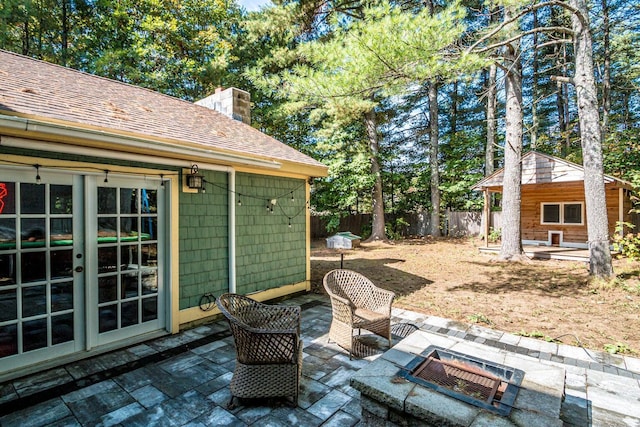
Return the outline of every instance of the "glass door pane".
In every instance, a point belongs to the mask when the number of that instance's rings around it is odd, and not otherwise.
[[[13,180],[0,181],[0,365],[7,369],[50,358],[55,355],[71,353],[76,350],[76,296],[73,265],[74,241],[73,228],[74,204],[73,183],[70,175],[50,174],[47,181],[37,185],[30,174],[12,173]]]
[[[147,330],[159,329],[160,323],[160,309],[158,266],[158,190],[149,186],[131,186],[131,179],[125,184],[110,179],[109,186],[99,186],[97,190],[98,282],[97,333],[105,335],[98,343],[109,342],[109,334],[120,338]]]

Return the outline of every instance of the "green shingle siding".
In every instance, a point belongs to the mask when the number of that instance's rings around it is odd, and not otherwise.
[[[236,207],[236,241],[237,293],[250,293],[301,282],[306,279],[306,201],[305,182],[302,180],[237,173],[236,178],[236,188],[237,196],[242,202],[241,206]],[[270,199],[278,199],[272,214],[266,209]],[[290,216],[292,227],[288,226]],[[293,191],[294,201],[290,200]]]
[[[229,251],[228,244],[228,175],[224,172],[200,171],[207,182],[205,185],[206,193],[180,193],[179,209],[180,245],[179,251],[180,261],[180,299],[179,303],[180,309],[197,307],[203,294],[210,293],[217,295],[228,290],[229,276],[228,267],[229,263],[228,256]]]
[[[236,245],[237,293],[250,293],[301,282],[306,279],[306,206],[304,181],[300,180],[244,174],[236,174],[236,199],[242,200],[242,205],[236,207]],[[207,193],[180,193],[180,309],[197,306],[203,294],[209,292],[217,295],[228,290],[228,185],[226,172],[205,172]],[[275,197],[278,201],[272,214],[266,208],[269,201]],[[291,191],[296,199],[291,202]],[[288,226],[290,216],[292,227]]]

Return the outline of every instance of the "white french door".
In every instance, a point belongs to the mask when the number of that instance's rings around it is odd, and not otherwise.
[[[164,193],[157,182],[127,178],[109,178],[107,183],[98,180],[93,203],[89,204],[88,216],[97,220],[89,228],[89,240],[97,242],[90,257],[91,271],[97,272],[92,277],[97,283],[89,288],[98,291],[91,295],[89,305],[94,308],[95,318],[88,320],[92,330],[90,345],[101,345],[163,328],[165,323],[163,271],[164,243]]]
[[[135,177],[111,178],[105,184],[100,177],[40,169],[38,184],[32,170],[12,169],[0,169],[0,374],[16,369],[129,338],[165,327],[165,296],[163,275],[164,213],[164,191],[160,191],[160,182]]]
[[[72,175],[56,173],[47,174],[47,180],[36,184],[34,172],[12,169],[2,169],[0,180],[0,371],[6,371],[75,352],[83,349],[82,321],[84,314],[82,302],[84,274],[82,206],[79,202],[81,178]]]

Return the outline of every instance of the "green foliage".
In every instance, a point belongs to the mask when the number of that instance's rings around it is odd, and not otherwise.
[[[490,231],[488,237],[488,242],[493,243],[500,241],[501,237],[501,233],[502,229],[498,228],[490,227]]]
[[[356,120],[376,106],[377,100],[406,91],[407,85],[439,77],[445,79],[478,69],[483,63],[478,57],[456,51],[456,43],[464,33],[464,8],[455,3],[433,16],[426,8],[414,14],[385,3],[365,10],[363,20],[353,20],[346,25],[335,29],[333,37],[300,44],[297,49],[304,62],[281,76],[286,95],[292,102],[303,101],[305,105],[321,109],[326,114],[343,123]]]
[[[539,331],[525,332],[527,331],[522,330],[520,331],[515,333],[515,334],[520,336],[533,338],[542,339],[548,342],[554,342],[555,340],[551,337]]]
[[[229,63],[233,40],[232,27],[239,18],[239,10],[236,6],[226,7],[223,3],[213,0],[189,0],[178,2],[170,0],[149,0],[145,1],[98,2],[94,11],[98,23],[89,34],[89,47],[96,55],[88,71],[113,78],[118,78],[141,86],[150,87],[170,95],[190,100],[195,100],[211,93],[221,82],[221,77]]]
[[[617,343],[613,344],[605,344],[603,347],[604,350],[611,354],[636,354],[636,351],[634,350],[626,344],[622,343]]]
[[[410,224],[402,217],[397,217],[394,221],[385,223],[385,230],[386,236],[392,240],[402,240],[406,234],[404,231]]]
[[[338,214],[333,214],[329,216],[329,220],[327,221],[326,230],[331,234],[332,234],[338,231],[340,224],[340,215]]]
[[[235,36],[235,28],[241,15],[237,5],[216,0],[185,0],[178,2],[170,0],[73,1],[53,2],[36,0],[27,2],[5,1],[0,8],[0,47],[103,76],[146,87],[177,97],[192,100],[208,95],[220,82],[227,71]]]
[[[483,323],[488,325],[492,327],[493,323],[487,316],[482,313],[475,313],[470,315],[469,314],[468,318],[471,322],[476,323]]]
[[[440,188],[442,192],[442,204],[451,210],[478,210],[482,208],[483,201],[480,193],[472,191],[471,187],[482,179],[484,166],[484,153],[477,148],[483,144],[483,134],[460,131],[449,136],[447,143],[442,146],[441,150],[443,158],[442,162],[443,166],[440,176]]]
[[[640,188],[640,133],[637,129],[609,133],[603,145],[603,160],[606,173],[631,182],[635,188]]]
[[[619,251],[621,255],[626,257],[630,260],[640,261],[640,232],[636,233],[627,232],[623,234],[624,229],[632,229],[635,227],[632,223],[618,221],[616,224],[615,233],[613,237],[613,246],[614,250]]]

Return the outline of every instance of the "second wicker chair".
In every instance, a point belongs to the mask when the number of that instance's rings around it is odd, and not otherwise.
[[[233,407],[233,398],[256,398],[291,397],[296,407],[302,367],[302,343],[300,337],[300,307],[294,306],[272,305],[263,304],[245,296],[227,293],[220,296],[216,301],[217,306],[227,319],[235,342],[237,359],[235,368],[230,385],[231,399],[229,406]]]
[[[356,338],[353,334],[354,329],[364,329],[389,340],[389,348],[391,344],[391,330],[390,323],[392,302],[395,297],[393,292],[376,287],[368,278],[354,271],[341,269],[329,271],[324,277],[323,285],[330,298],[332,306],[332,320],[329,333],[329,339],[334,341],[349,352],[350,360],[352,357]]]

